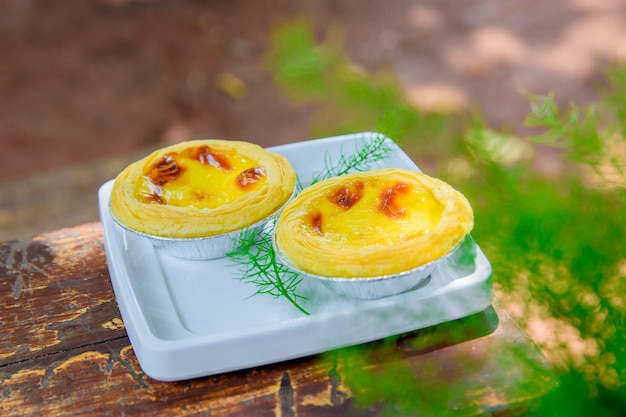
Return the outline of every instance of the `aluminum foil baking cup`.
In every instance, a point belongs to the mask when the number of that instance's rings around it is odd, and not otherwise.
[[[148,240],[152,243],[154,247],[173,257],[191,260],[207,260],[225,257],[228,253],[237,249],[244,234],[260,231],[266,224],[276,218],[282,210],[284,204],[277,211],[253,224],[244,228],[230,232],[212,236],[187,238],[170,238],[153,235],[138,231],[130,228],[117,219],[109,208],[112,219],[121,227],[125,230]]]
[[[427,285],[431,274],[440,262],[455,252],[458,247],[442,257],[413,269],[394,274],[369,277],[334,277],[322,276],[303,271],[293,264],[279,247],[274,239],[274,249],[279,260],[286,266],[304,278],[316,280],[334,292],[350,298],[372,300],[387,297],[418,289]]]

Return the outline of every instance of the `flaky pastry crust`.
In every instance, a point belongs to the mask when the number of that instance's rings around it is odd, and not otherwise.
[[[110,200],[110,209],[113,216],[126,227],[150,235],[169,238],[209,237],[242,229],[259,221],[277,211],[292,195],[296,181],[296,175],[288,160],[281,155],[269,152],[257,145],[248,142],[208,139],[186,141],[157,150],[146,157],[126,167],[115,179]],[[160,202],[157,194],[151,202],[137,196],[137,188],[140,181],[147,181],[146,176],[150,168],[169,155],[176,155],[196,149],[206,149],[206,147],[221,155],[237,154],[254,161],[257,171],[263,173],[263,180],[234,200],[214,207],[178,206]],[[149,185],[157,189],[160,183]],[[231,187],[235,184],[225,184],[224,187]]]
[[[365,172],[361,172],[328,179],[305,189],[285,207],[277,223],[275,231],[275,242],[279,249],[295,267],[305,272],[326,277],[360,278],[389,275],[413,269],[446,255],[458,245],[473,228],[473,211],[467,199],[445,182],[413,170],[391,168]],[[351,198],[348,191],[338,194],[338,190],[358,189],[357,184],[385,184],[388,189],[387,194],[380,191],[377,215],[400,218],[410,210],[419,210],[417,207],[394,208],[392,202],[379,201],[396,192],[390,184],[403,184],[396,186],[397,190],[412,189],[425,190],[437,208],[438,220],[432,228],[422,234],[402,236],[403,227],[395,227],[394,236],[386,239],[385,230],[377,230],[377,236],[366,239],[366,243],[351,240],[350,236],[329,238],[324,232],[323,219],[317,219],[312,214],[319,210],[325,196],[339,196],[340,204],[357,206],[358,198]],[[388,224],[393,220],[383,220],[381,224]]]

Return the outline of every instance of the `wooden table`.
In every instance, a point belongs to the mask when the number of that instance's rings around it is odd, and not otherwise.
[[[112,289],[105,258],[100,223],[91,223],[39,235],[31,239],[0,242],[0,416],[85,415],[270,416],[372,416],[386,410],[391,415],[442,415],[445,409],[455,415],[520,415],[527,406],[554,386],[549,366],[533,344],[497,304],[478,314],[381,342],[257,368],[180,382],[159,382],[151,379],[142,372],[125,331]],[[384,383],[391,374],[394,384]]]

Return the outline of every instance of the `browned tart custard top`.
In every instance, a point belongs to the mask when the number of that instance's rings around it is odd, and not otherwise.
[[[265,181],[265,167],[257,165],[257,161],[237,154],[220,152],[206,145],[195,147],[187,148],[180,152],[169,152],[156,161],[144,168],[144,180],[137,183],[136,197],[147,202],[180,206],[215,207],[229,202],[254,189],[255,185]]]
[[[256,145],[247,142],[214,140],[197,140],[182,143],[158,150],[142,160],[130,165],[115,180],[111,200],[111,212],[118,220],[129,228],[148,234],[165,237],[192,237],[211,236],[240,229],[256,222],[273,213],[289,199],[295,185],[295,173],[287,160],[278,154],[271,153]]]
[[[473,213],[468,201],[457,191],[444,182],[412,170],[390,168],[335,177],[307,188],[286,206],[276,226],[276,244],[294,265],[303,271],[322,276],[355,278],[394,274],[418,267],[444,255],[457,246],[473,227]]]

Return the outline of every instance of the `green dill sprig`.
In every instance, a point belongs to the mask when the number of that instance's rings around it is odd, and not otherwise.
[[[242,281],[256,285],[258,290],[252,295],[261,294],[268,294],[275,297],[284,297],[290,301],[292,305],[305,314],[310,315],[298,302],[307,298],[296,294],[296,288],[302,279],[299,275],[282,264],[277,258],[272,242],[273,224],[271,228],[265,227],[259,231],[250,229],[241,234],[238,246],[235,250],[226,255],[242,267]]]
[[[297,286],[302,280],[301,276],[281,263],[276,254],[273,244],[273,231],[276,220],[271,224],[260,230],[249,229],[240,236],[240,240],[235,250],[226,255],[242,268],[242,281],[258,286],[254,295],[261,294],[268,294],[274,297],[284,297],[296,308],[304,314],[310,314],[300,305],[300,301],[308,298],[297,294]],[[372,163],[381,161],[387,158],[392,149],[386,137],[379,133],[371,142],[361,142],[353,154],[347,154],[341,153],[337,162],[333,163],[328,154],[325,159],[325,168],[314,176],[312,184],[325,179],[346,174],[350,172],[366,170]],[[303,189],[302,184],[298,178],[295,195]]]
[[[386,159],[392,149],[388,145],[388,140],[386,136],[382,134],[376,134],[374,140],[367,142],[363,141],[357,149],[355,153],[347,154],[341,152],[338,160],[335,163],[328,154],[325,157],[325,168],[314,175],[311,185],[329,178],[344,175],[351,172],[365,170],[372,164]]]

